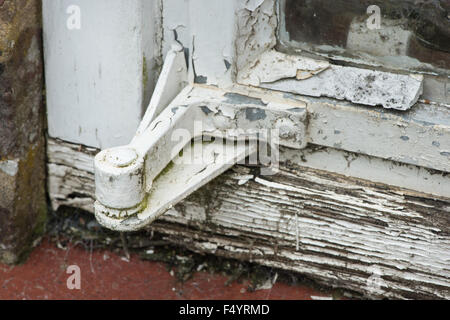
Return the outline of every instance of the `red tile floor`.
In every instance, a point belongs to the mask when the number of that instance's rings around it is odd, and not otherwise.
[[[80,247],[70,247],[66,250],[59,249],[54,244],[45,239],[31,254],[27,262],[23,265],[13,267],[0,264],[0,299],[149,299],[167,300],[178,299],[233,299],[284,299],[307,300],[317,297],[331,297],[331,293],[321,292],[307,286],[292,286],[282,283],[277,283],[269,290],[260,290],[252,292],[247,292],[245,283],[234,282],[225,287],[228,276],[203,272],[197,272],[192,279],[182,284],[176,281],[163,263],[144,261],[133,255],[129,261],[118,255],[107,251],[95,251],[91,253]],[[81,290],[68,290],[67,285],[67,280],[70,275],[65,272],[70,265],[76,265],[80,267],[81,273]]]

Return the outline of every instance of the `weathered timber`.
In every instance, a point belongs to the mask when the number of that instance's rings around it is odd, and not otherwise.
[[[450,198],[429,194],[307,167],[315,161],[310,156],[302,157],[304,162],[296,160],[289,150],[282,150],[280,172],[273,176],[259,176],[259,168],[237,166],[212,182],[178,205],[151,226],[154,230],[166,235],[167,239],[193,250],[256,262],[265,265],[298,272],[325,284],[361,292],[370,297],[415,298],[450,298]],[[94,181],[92,160],[97,150],[50,139],[48,145],[50,197],[54,208],[63,205],[77,207],[93,212]],[[316,150],[311,146],[311,153],[324,152],[323,147]],[[372,159],[372,165],[379,166],[376,159]],[[395,165],[390,164],[395,176]]]

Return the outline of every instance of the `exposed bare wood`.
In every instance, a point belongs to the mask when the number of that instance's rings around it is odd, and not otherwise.
[[[169,240],[176,242],[193,250],[257,262],[265,265],[299,272],[326,284],[362,292],[371,297],[414,298],[450,298],[450,198],[369,181],[315,168],[313,157],[304,156],[303,161],[297,161],[292,152],[286,150],[281,153],[282,164],[279,173],[273,176],[259,176],[259,169],[237,166],[198,191],[152,225],[153,229],[165,234]],[[94,186],[92,161],[96,150],[84,148],[57,140],[48,140],[50,198],[55,208],[60,205],[68,205],[93,211]],[[379,170],[391,170],[392,177],[400,173],[393,161],[384,169],[377,159],[373,157],[371,164]],[[417,179],[425,179],[425,174],[418,169]],[[448,177],[442,175],[442,183],[448,183]],[[362,159],[352,162],[361,164]]]

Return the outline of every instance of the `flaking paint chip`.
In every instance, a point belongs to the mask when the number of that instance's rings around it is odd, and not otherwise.
[[[264,52],[253,64],[238,73],[238,83],[246,85],[258,86],[264,83],[271,83],[283,79],[289,78],[306,79],[327,69],[330,65],[328,61],[315,60],[310,58],[294,55],[289,55],[272,50]]]
[[[388,109],[407,110],[416,104],[423,91],[423,76],[416,74],[407,75],[375,70],[344,66],[332,65],[325,61],[316,60],[300,56],[281,53],[274,50],[270,50],[264,53],[251,65],[239,72],[237,80],[240,84],[260,87],[268,89],[315,97],[325,97],[352,102],[358,104],[373,106],[381,106]]]

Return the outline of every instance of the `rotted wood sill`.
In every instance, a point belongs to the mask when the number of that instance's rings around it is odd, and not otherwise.
[[[153,224],[149,230],[161,233],[167,241],[184,246],[193,251],[252,262],[275,268],[297,272],[325,285],[355,291],[372,298],[450,298],[450,199],[412,191],[408,189],[334,173],[330,171],[312,168],[310,164],[315,154],[332,156],[336,149],[310,146],[304,153],[294,156],[282,150],[280,172],[274,176],[259,176],[259,168],[237,166],[198,191]],[[49,193],[54,208],[64,205],[93,212],[94,182],[92,162],[97,150],[49,138],[48,151]],[[342,154],[342,158],[357,164],[358,155]],[[376,171],[378,165],[375,158],[366,160]],[[400,164],[398,170],[404,170]]]

